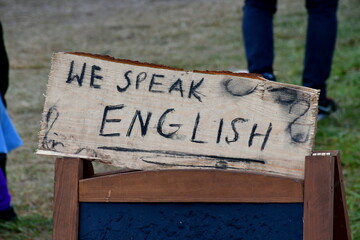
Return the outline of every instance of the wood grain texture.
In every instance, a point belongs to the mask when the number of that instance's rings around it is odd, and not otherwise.
[[[334,239],[333,236],[334,202],[334,186],[335,164],[335,157],[330,155],[330,156],[306,156],[305,166],[306,170],[305,172],[304,191],[304,240],[330,240]]]
[[[39,154],[94,159],[120,167],[144,170],[169,169],[213,169],[236,170],[273,174],[303,179],[304,157],[311,153],[316,128],[318,90],[264,80],[257,75],[237,74],[226,72],[197,71],[193,72],[95,55],[72,53],[56,53],[53,57],[45,103],[41,130],[39,136]]]
[[[333,223],[333,238],[336,239],[347,240],[351,240],[351,234],[347,208],[346,202],[346,198],[344,181],[342,172],[340,151],[336,150],[331,150],[329,151],[314,151],[313,155],[320,156],[333,156],[335,161],[334,180],[334,208],[333,210],[334,214]]]
[[[303,182],[281,177],[241,173],[229,171],[213,170],[162,170],[160,171],[140,171],[97,177],[89,179],[80,180],[79,187],[79,201],[82,202],[254,202],[303,202]]]
[[[79,214],[78,191],[78,181],[82,178],[83,174],[83,160],[79,159],[75,159],[57,158],[55,165],[55,175],[54,198],[53,228],[53,240],[76,240],[78,237],[78,227],[79,222],[78,218]]]
[[[339,151],[333,153],[335,156],[336,163],[335,164],[334,189],[334,221],[333,225],[334,227],[333,231],[334,239],[351,240],[351,235],[350,226],[347,208],[346,202],[345,187],[343,178],[342,174],[341,159]]]

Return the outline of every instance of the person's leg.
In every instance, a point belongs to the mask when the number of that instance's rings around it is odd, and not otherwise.
[[[8,88],[9,82],[9,63],[5,47],[3,35],[3,31],[1,21],[0,24],[0,89],[1,99],[2,99],[5,106],[6,106],[5,98],[5,94]]]
[[[245,4],[243,10],[242,30],[248,67],[249,73],[269,74],[273,74],[274,51],[273,28],[273,16],[276,11],[276,0],[245,0]]]
[[[321,90],[319,102],[320,105],[326,103],[326,79],[330,76],[333,53],[335,49],[337,26],[337,18],[336,14],[338,5],[338,0],[306,0],[306,7],[308,14],[308,22],[305,54],[303,76],[303,85],[309,87]]]
[[[1,170],[0,172],[0,211],[2,211],[10,207],[11,196],[10,195],[8,189],[6,180]]]
[[[6,166],[7,158],[7,154],[3,153],[0,153],[0,171],[1,169],[6,179]]]
[[[18,217],[17,216],[13,208],[10,204],[11,200],[11,196],[8,190],[7,183],[2,171],[0,171],[0,220],[6,220],[4,221],[14,220]]]
[[[8,189],[6,178],[6,163],[7,155],[4,153],[0,153],[0,212],[0,220],[6,220],[4,221],[15,220],[17,216],[13,208],[10,204],[11,200],[11,196]],[[4,42],[3,36],[3,32],[1,22],[0,23],[0,94],[1,99],[6,107],[5,97],[4,97],[8,87],[9,79],[9,64]]]

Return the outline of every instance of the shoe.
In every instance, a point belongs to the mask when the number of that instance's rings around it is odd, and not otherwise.
[[[268,73],[262,73],[262,75],[261,73],[262,77],[268,80],[272,81],[276,81],[276,78],[274,74]]]
[[[326,98],[325,100],[320,103],[319,102],[318,109],[318,121],[323,119],[324,118],[328,117],[331,113],[335,112],[338,108],[338,107],[337,103],[333,100],[329,98]]]
[[[1,220],[6,221],[13,221],[17,220],[17,215],[14,210],[12,206],[10,206],[10,207],[4,210],[0,211],[0,222]]]

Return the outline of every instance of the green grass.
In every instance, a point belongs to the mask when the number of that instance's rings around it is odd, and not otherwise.
[[[360,239],[360,179],[358,175],[360,171],[360,89],[359,81],[360,77],[360,28],[359,24],[360,18],[359,14],[360,8],[358,4],[349,2],[341,6],[339,14],[339,30],[337,46],[337,50],[334,59],[332,75],[329,81],[329,94],[339,101],[341,109],[336,115],[319,123],[316,140],[316,149],[338,149],[342,151],[342,157],[349,215],[352,229],[353,239]]]
[[[10,240],[27,239],[51,239],[51,224],[52,226],[51,220],[42,216],[33,215],[31,216],[26,216],[21,218],[17,221],[9,222],[0,222],[0,231],[2,239]]]
[[[37,147],[37,135],[39,128],[51,56],[53,52],[64,51],[79,51],[111,55],[118,58],[124,58],[173,66],[190,70],[215,70],[246,69],[246,64],[241,33],[242,1],[235,0],[179,1],[162,1],[128,0],[120,1],[73,0],[58,1],[34,0],[22,1],[2,0],[0,6],[0,13],[5,33],[6,45],[11,63],[10,88],[7,95],[10,114],[25,143],[23,147],[10,154],[8,165],[9,186],[13,196],[13,204],[19,216],[19,221],[15,223],[0,223],[0,239],[51,239],[52,204],[53,198],[53,158],[41,157],[34,154]],[[338,41],[333,63],[332,74],[328,81],[328,92],[340,105],[340,110],[329,118],[319,122],[315,144],[317,150],[341,150],[349,214],[353,239],[360,239],[360,179],[358,175],[360,171],[360,38],[360,6],[357,0],[349,0],[340,2]],[[279,81],[294,84],[301,84],[301,77],[306,27],[306,14],[303,1],[279,0],[279,8],[274,23],[275,27],[276,51],[275,69]],[[101,164],[96,164],[97,171],[104,168]]]

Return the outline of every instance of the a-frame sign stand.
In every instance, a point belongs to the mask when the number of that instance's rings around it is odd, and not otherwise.
[[[304,239],[351,239],[347,210],[342,172],[340,156],[338,151],[329,151],[325,152],[315,152],[310,156],[306,157],[305,166],[304,197]]]
[[[90,161],[74,158],[56,158],[55,177],[55,186],[53,239],[78,239],[79,233],[79,208],[80,202],[210,202],[229,202],[233,203],[262,202],[303,202],[304,206],[303,223],[303,240],[327,240],[332,239],[347,240],[351,239],[343,182],[339,151],[327,151],[325,152],[314,152],[311,156],[307,156],[305,160],[305,178],[304,182],[281,177],[216,170],[202,170],[138,171],[123,173],[94,174],[92,166]],[[238,186],[230,191],[223,190],[224,186],[228,186],[233,181]],[[172,176],[177,179],[170,183],[165,180]],[[178,182],[177,189],[173,188],[174,181]],[[267,191],[264,191],[264,183],[268,183]],[[137,182],[134,186],[134,179],[142,179]],[[135,187],[138,191],[128,191]],[[194,192],[192,188],[202,189]],[[107,195],[108,191],[112,192],[111,196]],[[163,188],[163,192],[157,191]],[[241,183],[247,179],[246,183]],[[209,182],[214,183],[209,186]],[[252,191],[247,191],[250,187]]]

